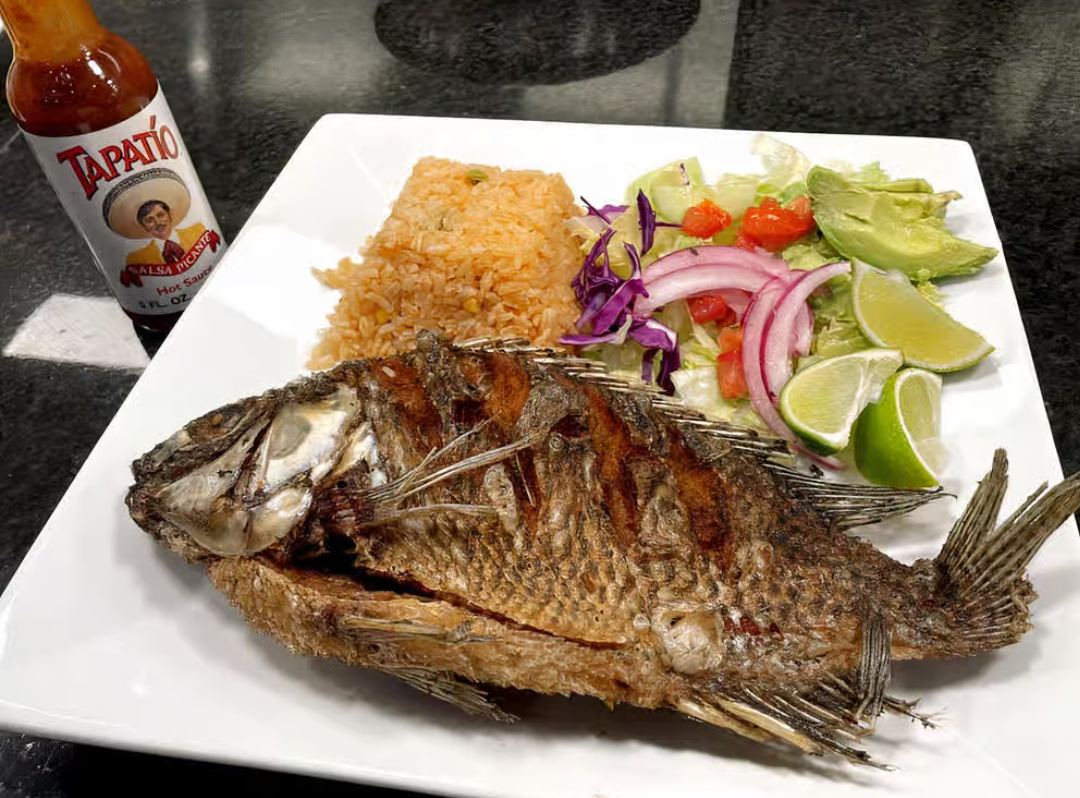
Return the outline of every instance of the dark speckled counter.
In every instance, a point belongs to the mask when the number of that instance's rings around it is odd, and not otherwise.
[[[315,120],[329,112],[391,113],[950,137],[968,140],[975,149],[1009,262],[1065,471],[1080,470],[1080,348],[1075,306],[1080,287],[1078,188],[1080,184],[1080,6],[1066,0],[859,2],[736,0],[592,0],[396,0],[380,3],[356,0],[98,0],[102,20],[140,47],[156,68],[227,238],[233,237]],[[0,587],[5,585],[82,462],[138,376],[138,370],[2,356],[0,363]],[[0,734],[0,797],[195,794],[392,795],[384,791]],[[33,311],[52,295],[105,297],[106,289],[7,114],[0,114],[0,346],[6,346]],[[0,63],[8,62],[11,47],[1,41]],[[158,341],[142,339],[151,355]]]

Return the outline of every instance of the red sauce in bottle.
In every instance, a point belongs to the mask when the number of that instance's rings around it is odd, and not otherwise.
[[[0,13],[14,46],[14,58],[6,82],[8,104],[71,217],[77,225],[122,307],[136,325],[161,332],[170,330],[224,250],[224,244],[150,65],[135,47],[101,25],[87,0],[0,0]]]

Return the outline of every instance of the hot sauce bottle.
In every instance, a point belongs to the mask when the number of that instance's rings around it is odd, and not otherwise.
[[[91,250],[96,263],[125,312],[138,326],[161,332],[170,330],[226,250],[226,246],[157,79],[146,60],[135,47],[101,25],[87,0],[0,0],[0,14],[14,47],[14,59],[6,81],[8,103],[31,148],[68,213]]]

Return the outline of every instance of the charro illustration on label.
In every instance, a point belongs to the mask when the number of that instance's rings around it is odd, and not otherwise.
[[[194,219],[188,219],[191,207],[191,195],[182,178],[171,169],[157,168],[144,171],[123,180],[110,191],[102,205],[105,224],[117,235],[142,243],[127,254],[119,276],[121,285],[142,287],[142,276],[178,277],[189,271],[198,261],[207,248],[214,253],[221,244],[220,234]]]
[[[136,314],[153,315],[175,313],[184,309],[219,261],[226,245],[161,91],[142,112],[121,123],[94,133],[68,137],[40,137],[27,134],[28,141],[50,178],[63,204],[90,246],[98,266],[124,308]]]

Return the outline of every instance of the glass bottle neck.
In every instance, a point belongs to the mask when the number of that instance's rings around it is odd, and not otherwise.
[[[78,55],[81,47],[97,40],[102,32],[102,28],[88,0],[0,0],[0,16],[12,42],[16,59],[43,62],[68,60]]]

